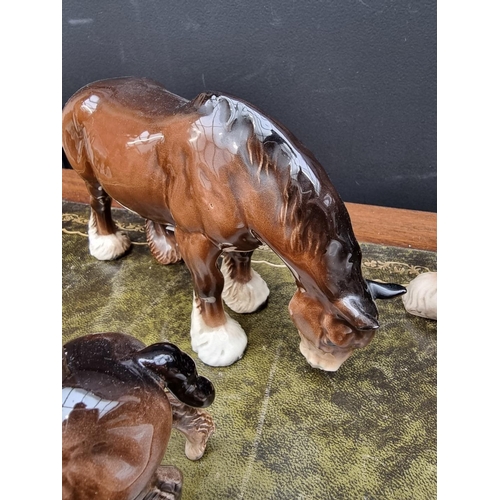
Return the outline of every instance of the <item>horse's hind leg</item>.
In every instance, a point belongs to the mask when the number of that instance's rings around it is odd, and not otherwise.
[[[247,344],[247,337],[241,326],[224,311],[221,294],[223,289],[224,279],[217,265],[217,260],[221,251],[201,233],[186,233],[177,226],[175,230],[176,239],[185,263],[189,269],[193,280],[194,290],[193,307],[191,317],[191,345],[201,361],[211,366],[228,366],[241,358]]]
[[[222,297],[227,306],[237,313],[249,313],[258,310],[267,301],[269,294],[269,290],[265,282],[258,273],[251,268],[251,257],[253,252],[228,252],[223,254],[222,259],[221,271],[224,277],[224,288],[222,293]]]
[[[151,253],[159,263],[165,265],[177,262],[182,259],[174,233],[163,225],[150,220],[146,220],[146,234],[147,240]]]
[[[89,249],[91,255],[100,260],[110,260],[118,258],[125,253],[130,246],[131,242],[127,234],[123,231],[119,231],[112,219],[111,210],[111,198],[96,181],[95,183],[86,182],[87,188],[91,198],[90,204],[91,210],[88,229],[89,237]]]
[[[203,410],[191,407],[181,402],[170,393],[167,393],[172,409],[172,426],[186,436],[185,453],[190,460],[197,460],[201,458],[205,451],[208,440],[215,431],[215,425],[210,414]]]

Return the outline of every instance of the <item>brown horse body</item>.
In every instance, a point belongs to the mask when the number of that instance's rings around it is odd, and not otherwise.
[[[198,376],[194,361],[173,344],[161,343],[147,347],[140,341],[128,335],[119,333],[88,334],[63,345],[62,370],[62,500],[107,499],[111,500],[180,499],[182,487],[182,473],[174,466],[161,466],[173,427],[186,436],[185,452],[188,459],[197,460],[203,456],[208,439],[216,429],[211,416],[200,408],[211,405],[215,395],[214,387],[208,379]]]
[[[113,259],[123,254],[130,244],[127,236],[117,229],[111,218],[111,198],[145,218],[148,241],[153,254],[162,264],[184,260],[193,277],[194,297],[191,329],[192,347],[203,362],[216,366],[229,365],[241,357],[246,346],[246,336],[240,326],[224,312],[222,300],[236,312],[253,312],[266,301],[269,292],[265,283],[250,266],[252,251],[266,243],[287,265],[296,279],[297,290],[290,304],[290,312],[301,336],[301,351],[312,366],[335,371],[355,348],[366,346],[378,326],[378,315],[369,284],[361,276],[361,250],[354,236],[347,210],[320,164],[293,136],[287,129],[244,101],[215,93],[202,93],[191,102],[176,96],[149,79],[121,78],[92,83],[77,92],[63,109],[63,147],[70,163],[85,181],[91,197],[91,215],[89,223],[89,246],[92,254],[99,259]],[[222,267],[217,261],[222,254]]]

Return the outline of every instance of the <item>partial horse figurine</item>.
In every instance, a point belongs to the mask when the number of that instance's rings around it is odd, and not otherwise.
[[[62,500],[114,499],[119,500],[153,499],[180,500],[182,493],[182,472],[174,466],[161,465],[173,427],[186,436],[185,454],[190,460],[198,460],[203,456],[208,440],[215,430],[213,419],[206,411],[200,410],[213,402],[216,393],[211,382],[198,374],[193,360],[173,344],[165,342],[147,346],[130,335],[111,332],[86,335],[64,344],[62,357]]]
[[[146,78],[123,77],[90,83],[75,93],[63,108],[62,143],[69,163],[85,182],[90,196],[89,252],[98,259],[107,260],[121,257],[131,245],[128,235],[116,227],[111,215],[111,199],[146,219],[147,240],[153,256],[164,265],[184,260],[191,274],[194,288],[190,335],[192,348],[203,362],[212,366],[229,366],[243,356],[248,339],[240,325],[224,311],[223,303],[238,313],[253,313],[267,301],[270,289],[251,265],[253,251],[264,243],[281,258],[295,278],[297,289],[290,302],[289,313],[300,334],[300,350],[311,366],[329,371],[336,371],[353,351],[368,345],[379,325],[375,298],[389,298],[406,293],[403,286],[366,281],[362,276],[360,247],[355,237],[347,210],[320,163],[285,127],[242,99],[216,92],[205,92],[190,101],[171,93],[158,83]]]
[[[409,283],[406,287],[408,292],[403,298],[403,305],[408,313],[431,320],[437,320],[437,272],[428,271],[420,274]]]

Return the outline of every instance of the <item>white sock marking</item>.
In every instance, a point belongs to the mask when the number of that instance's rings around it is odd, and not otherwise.
[[[251,280],[244,284],[237,282],[230,277],[229,269],[223,257],[221,271],[224,277],[224,288],[222,293],[222,297],[227,306],[237,313],[250,313],[256,310],[265,302],[269,295],[269,289],[266,283],[257,272],[251,269]]]
[[[209,327],[204,322],[195,300],[193,298],[193,307],[191,317],[191,344],[192,348],[198,355],[199,359],[209,366],[228,366],[241,358],[246,347],[247,343],[247,337],[244,331],[238,322],[225,313],[226,319],[226,323],[217,327]]]
[[[95,219],[95,214],[92,212],[90,217],[88,226],[89,230],[89,246],[90,254],[99,260],[112,260],[117,258],[124,254],[131,244],[129,237],[125,232],[121,231],[108,235],[99,235],[97,231],[97,227]]]

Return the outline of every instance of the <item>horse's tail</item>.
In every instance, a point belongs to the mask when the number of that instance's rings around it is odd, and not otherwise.
[[[82,175],[90,166],[85,146],[83,126],[79,115],[80,111],[79,100],[73,96],[64,107],[62,111],[62,148],[71,167]]]

